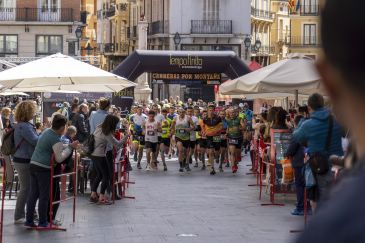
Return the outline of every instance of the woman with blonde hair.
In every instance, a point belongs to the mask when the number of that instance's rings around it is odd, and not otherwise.
[[[15,113],[15,119],[17,123],[14,129],[14,140],[16,148],[16,151],[13,157],[14,166],[17,171],[20,185],[20,191],[18,192],[14,217],[14,224],[24,224],[25,220],[25,206],[30,188],[30,160],[34,151],[39,136],[34,126],[30,121],[33,119],[36,114],[37,109],[36,105],[34,101],[23,101],[17,105]]]

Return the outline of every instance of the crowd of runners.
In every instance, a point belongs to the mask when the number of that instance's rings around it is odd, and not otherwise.
[[[241,151],[245,148],[246,154],[250,149],[250,136],[246,136],[252,132],[252,126],[253,112],[249,108],[247,103],[242,103],[237,106],[227,106],[218,108],[214,103],[204,104],[192,103],[190,98],[186,104],[177,101],[170,103],[153,103],[148,106],[136,105],[132,107],[131,113],[127,119],[129,124],[130,135],[133,142],[131,149],[134,159],[137,163],[137,168],[142,169],[141,161],[145,150],[147,161],[146,170],[155,170],[158,168],[159,160],[161,160],[164,170],[167,171],[166,158],[170,158],[176,154],[180,165],[179,172],[191,171],[191,166],[204,170],[209,166],[211,175],[216,174],[215,163],[217,164],[220,172],[223,172],[223,167],[229,168],[230,166],[233,173],[237,172],[238,168],[237,164],[241,161]]]

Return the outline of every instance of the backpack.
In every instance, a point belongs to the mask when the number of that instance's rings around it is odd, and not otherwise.
[[[16,146],[15,147],[14,130],[15,129],[11,129],[3,135],[2,140],[1,153],[4,155],[8,156],[10,155],[14,155],[17,150],[20,146],[24,139]]]
[[[93,134],[90,134],[86,140],[83,145],[85,154],[89,156],[94,152],[95,146],[95,138]]]

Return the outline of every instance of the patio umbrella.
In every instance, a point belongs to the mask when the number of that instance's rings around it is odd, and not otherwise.
[[[59,90],[63,90],[85,92],[89,91],[98,92],[109,92],[119,91],[128,87],[135,86],[136,84],[116,75],[75,59],[59,53],[30,62],[4,71],[0,73],[0,84],[2,89],[9,89],[13,91],[44,92],[50,92]]]
[[[220,92],[225,95],[234,95],[266,93],[290,93],[309,94],[322,91],[323,93],[320,81],[320,77],[315,68],[313,60],[309,58],[300,56],[294,56],[291,58],[283,60],[262,68],[236,79],[227,81],[219,87]]]
[[[28,96],[30,95],[22,92],[17,92],[5,90],[4,92],[0,92],[0,96]]]

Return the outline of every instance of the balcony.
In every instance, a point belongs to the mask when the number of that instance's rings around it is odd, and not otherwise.
[[[269,21],[273,21],[275,17],[275,13],[270,11],[263,10],[254,8],[255,7],[251,7],[251,16],[256,17],[254,18],[264,19]]]
[[[0,21],[27,21],[27,22],[31,21],[38,22],[74,22],[73,9],[71,8],[0,8]]]
[[[127,30],[127,38],[137,38],[138,34],[138,30],[137,26],[131,26],[133,27],[128,27]]]
[[[303,16],[319,16],[319,5],[301,5],[300,8],[300,15]]]
[[[114,6],[111,6],[110,8],[105,11],[105,17],[108,18],[115,16],[116,11]]]
[[[191,34],[232,34],[232,20],[191,20]]]
[[[114,43],[105,43],[104,46],[104,53],[114,53],[114,49],[115,49]]]
[[[288,43],[286,43],[289,47],[296,48],[316,48],[321,47],[321,45],[318,40],[317,36],[309,36],[311,37],[305,36],[291,36],[293,37],[288,37]]]
[[[167,21],[156,21],[149,24],[149,35],[162,34],[169,33],[169,25],[168,27],[169,22]]]
[[[256,54],[257,55],[270,55],[275,54],[275,47],[273,46],[266,45],[262,45],[260,49],[257,51],[255,48],[255,46],[251,46],[251,52]]]

